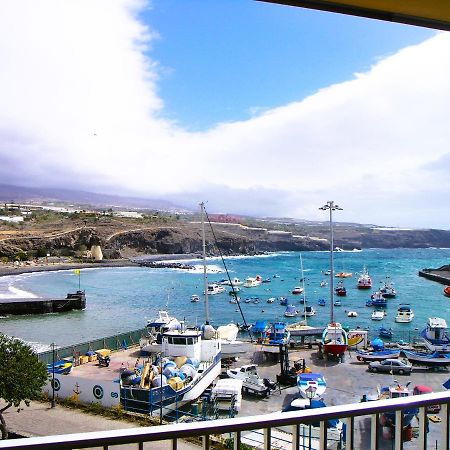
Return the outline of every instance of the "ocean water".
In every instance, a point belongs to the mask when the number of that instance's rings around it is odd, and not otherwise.
[[[87,310],[56,314],[0,317],[0,331],[44,346],[53,343],[63,346],[141,328],[162,309],[192,324],[204,322],[204,302],[190,303],[190,295],[203,293],[202,263],[196,259],[193,271],[172,269],[126,268],[82,269],[81,274],[81,288],[86,291]],[[370,249],[365,251],[335,253],[335,271],[352,272],[354,277],[344,280],[348,296],[341,298],[343,306],[334,308],[335,318],[345,325],[367,329],[373,337],[380,326],[391,327],[396,334],[424,329],[427,318],[433,316],[444,317],[450,324],[450,300],[443,295],[443,285],[418,277],[418,270],[427,267],[439,267],[450,262],[450,249]],[[268,298],[284,296],[299,310],[304,310],[299,296],[291,295],[292,288],[301,285],[300,256],[299,252],[284,252],[252,257],[232,257],[224,259],[231,276],[244,279],[258,274],[272,281],[255,288],[240,288],[241,306],[248,324],[260,319],[294,322],[300,318],[286,319],[283,314],[286,307],[280,305],[278,300],[271,305],[266,302]],[[72,271],[27,274],[0,278],[0,297],[62,297],[78,289],[78,276]],[[330,320],[330,287],[320,287],[320,281],[330,279],[322,274],[329,268],[329,252],[302,252],[307,302],[316,309],[317,314],[307,320],[312,325],[325,325]],[[369,320],[373,309],[365,306],[366,301],[387,276],[391,278],[397,290],[397,298],[388,300],[387,316],[383,321],[375,322]],[[231,321],[242,323],[242,318],[235,305],[229,303],[230,296],[226,293],[209,297],[211,321],[217,326]],[[393,321],[400,303],[410,303],[416,316],[410,324],[398,324]],[[208,259],[209,283],[226,278],[221,259]],[[361,291],[356,288],[357,277],[365,264],[373,279],[373,291]],[[259,297],[259,304],[244,303],[244,298]],[[357,311],[358,318],[346,318],[349,310]],[[327,307],[317,305],[318,298],[325,298]],[[276,273],[280,278],[273,278]]]

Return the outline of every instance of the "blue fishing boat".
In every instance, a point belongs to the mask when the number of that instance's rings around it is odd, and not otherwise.
[[[393,334],[392,329],[388,329],[383,327],[380,327],[379,330],[379,336],[385,338],[389,339],[392,338]]]
[[[288,299],[284,297],[280,297],[279,299],[280,301],[280,305],[284,306],[288,305]]]
[[[326,306],[326,301],[323,299],[319,299],[318,301],[318,305],[321,306]]]
[[[380,307],[386,307],[387,305],[387,299],[379,292],[377,292],[371,296],[371,302],[372,302],[371,306]]]
[[[325,378],[322,374],[314,373],[302,373],[297,376],[297,386],[303,398],[308,398],[308,390],[313,391],[314,395],[310,398],[316,398],[321,397],[324,393],[327,386]]]
[[[289,343],[290,337],[290,332],[286,328],[286,324],[283,322],[276,322],[271,324],[269,329],[266,333],[265,339],[262,341],[263,345],[274,346],[284,345]]]
[[[387,359],[395,359],[399,358],[401,351],[398,349],[385,349],[377,351],[368,351],[356,350],[356,357],[358,361],[370,362],[373,361],[381,361]]]
[[[267,321],[263,320],[257,320],[252,326],[251,328],[251,332],[256,338],[261,337],[266,333],[268,329],[268,325]]]
[[[446,351],[450,350],[450,339],[446,332],[448,327],[445,320],[441,318],[436,317],[432,317],[428,319],[426,328],[422,330],[421,335],[427,348],[432,351]]]
[[[417,365],[421,365],[431,367],[443,367],[450,366],[450,353],[436,351],[431,353],[402,350],[407,359],[413,364]]]

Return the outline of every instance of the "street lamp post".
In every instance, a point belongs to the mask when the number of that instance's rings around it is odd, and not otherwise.
[[[51,343],[52,353],[52,393],[51,408],[55,408],[56,404],[55,399],[55,343]]]
[[[330,307],[331,315],[330,322],[334,324],[334,301],[333,303],[334,289],[333,283],[334,279],[334,262],[333,255],[334,249],[333,226],[332,216],[332,212],[336,210],[343,210],[339,206],[332,201],[328,201],[325,205],[319,208],[321,210],[329,210],[330,235],[330,297],[331,309]]]
[[[312,400],[315,396],[317,388],[314,386],[309,385],[308,388],[305,389],[305,393],[307,397],[309,400],[309,407],[311,410],[312,405],[311,404]],[[309,434],[308,432],[309,438],[309,450],[311,450],[312,443],[312,439],[311,432],[312,432],[311,423],[309,423]]]

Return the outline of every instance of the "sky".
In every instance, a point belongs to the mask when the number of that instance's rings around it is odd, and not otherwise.
[[[447,202],[450,192],[450,82],[450,36],[448,32],[246,0],[40,0],[2,0],[0,4],[0,182],[33,187],[56,187],[112,194],[165,199],[190,209],[206,200],[209,212],[325,220],[327,214],[317,209],[330,199],[342,206],[335,220],[403,227],[450,229],[450,216]]]

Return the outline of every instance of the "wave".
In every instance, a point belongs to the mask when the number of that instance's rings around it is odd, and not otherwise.
[[[31,292],[20,289],[17,288],[11,285],[8,285],[6,291],[2,293],[0,293],[0,299],[11,299],[32,298],[37,298],[39,297]]]

